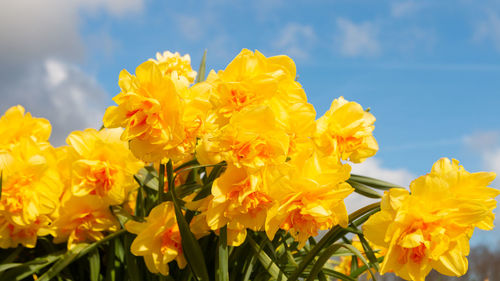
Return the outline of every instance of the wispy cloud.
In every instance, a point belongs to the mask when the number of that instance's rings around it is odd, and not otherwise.
[[[339,51],[343,55],[351,57],[360,56],[373,56],[379,54],[381,51],[378,35],[379,31],[377,26],[371,22],[354,23],[348,19],[342,18],[337,18],[337,27],[338,31],[335,42]]]
[[[288,23],[282,30],[279,36],[275,42],[274,41],[274,46],[281,52],[285,53],[295,59],[305,59],[309,57],[309,53],[310,49],[314,46],[316,39],[316,35],[314,30],[311,25],[304,25],[296,23]]]
[[[413,15],[419,11],[422,7],[421,3],[417,3],[416,1],[396,1],[392,3],[391,4],[391,15],[394,17],[399,18],[407,16]]]
[[[108,95],[92,76],[84,72],[76,65],[85,55],[86,48],[84,41],[97,40],[103,49],[113,48],[113,39],[104,33],[95,33],[96,38],[107,38],[105,43],[93,37],[83,38],[80,29],[83,14],[96,13],[103,13],[116,17],[134,14],[143,9],[143,0],[77,0],[73,1],[59,0],[36,1],[20,0],[1,2],[0,7],[0,37],[2,41],[0,47],[0,114],[12,105],[21,104],[36,116],[48,118],[54,127],[51,139],[55,144],[62,144],[66,136],[71,130],[79,130],[88,127],[100,127],[105,105],[108,103]]]
[[[493,12],[489,12],[485,19],[482,20],[477,24],[473,39],[480,42],[484,41],[488,41],[492,42],[497,51],[500,51],[500,18],[497,14]]]

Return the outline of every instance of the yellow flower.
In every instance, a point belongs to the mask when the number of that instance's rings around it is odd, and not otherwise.
[[[221,130],[205,136],[202,144],[197,148],[200,162],[216,163],[220,160],[224,160],[238,167],[261,168],[267,165],[284,163],[287,156],[289,141],[288,135],[277,127],[273,112],[267,106],[259,106],[261,107],[250,108],[241,112],[236,113],[231,119],[230,123]],[[208,160],[203,156],[213,154]]]
[[[266,57],[258,51],[253,52],[244,48],[224,70],[217,73],[210,71],[206,82],[195,84],[191,90],[198,93],[208,93],[213,108],[210,121],[213,125],[209,130],[216,131],[231,122],[232,116],[249,109],[266,105],[274,114],[277,128],[285,132],[289,137],[289,150],[296,150],[296,144],[302,143],[313,134],[315,127],[315,111],[313,106],[307,102],[307,97],[301,85],[296,80],[296,69],[293,60],[286,56]]]
[[[331,157],[319,157],[316,153],[311,156],[301,155],[290,161],[287,172],[275,171],[278,175],[268,182],[271,197],[279,202],[268,213],[265,227],[268,237],[272,240],[278,228],[288,231],[299,243],[299,247],[303,246],[309,237],[318,235],[318,231],[328,229],[338,224],[346,228],[348,221],[348,216],[343,200],[354,190],[346,181],[350,175],[350,166],[346,164],[341,164],[337,158]]]
[[[374,127],[375,118],[372,114],[365,111],[358,103],[346,101],[343,97],[334,100],[330,108],[322,117],[317,120],[317,130],[315,136],[315,141],[320,151],[327,155],[338,155],[344,160],[349,160],[355,163],[359,163],[372,156],[378,151],[378,145],[372,134]]]
[[[492,210],[497,207],[495,197],[500,194],[499,190],[493,188],[487,187],[495,178],[495,173],[491,172],[485,172],[471,173],[467,171],[454,158],[451,162],[448,158],[442,158],[434,164],[430,173],[420,177],[413,181],[410,186],[410,190],[413,196],[421,197],[429,202],[427,207],[433,212],[446,212],[446,216],[459,224],[466,226],[470,225],[485,230],[490,230],[494,228],[493,223],[495,216]]]
[[[50,222],[59,204],[59,200],[63,190],[63,185],[56,168],[56,154],[53,148],[46,144],[41,145],[36,143],[30,138],[23,138],[16,144],[11,146],[9,151],[0,151],[0,169],[3,173],[2,192],[0,203],[0,248],[16,247],[18,243],[31,248],[35,246],[37,235],[45,235],[45,229]]]
[[[168,201],[160,204],[152,209],[149,215],[144,223],[132,221],[127,222],[125,226],[128,231],[138,235],[133,242],[131,246],[131,252],[137,256],[143,256],[148,269],[153,273],[159,273],[163,275],[168,275],[169,271],[168,263],[175,259],[180,268],[184,268],[187,264],[183,254],[180,234],[175,215],[173,203]]]
[[[67,241],[67,246],[69,250],[80,243],[91,242],[100,240],[105,237],[105,232],[114,232],[118,230],[120,226],[117,220],[111,212],[107,203],[97,196],[89,195],[81,197],[77,197],[73,196],[69,193],[65,193],[59,216],[54,222],[52,226],[52,232],[55,243],[61,243]]]
[[[469,239],[472,234],[473,227],[461,226],[450,220],[446,216],[429,212],[426,208],[430,201],[411,196],[406,189],[392,189],[384,194],[381,207],[381,212],[373,215],[364,225],[363,230],[367,238],[373,243],[388,250],[380,269],[380,273],[394,272],[405,280],[423,281],[432,268],[443,274],[453,276],[461,276],[467,272],[467,261],[466,256],[469,252]]]
[[[188,53],[182,57],[178,52],[172,53],[166,50],[163,54],[158,52],[156,55],[156,60],[152,59],[150,60],[157,63],[160,69],[164,75],[171,75],[174,71],[180,77],[184,77],[189,83],[193,83],[196,77],[197,72],[192,69],[191,64],[191,59]]]
[[[458,161],[442,158],[435,163],[430,173],[415,180],[410,184],[411,194],[405,189],[392,189],[384,194],[381,206],[381,212],[375,214],[365,223],[363,230],[367,238],[376,245],[387,249],[387,253],[381,267],[381,273],[392,272],[407,280],[423,281],[432,268],[445,275],[454,276],[460,276],[466,273],[468,265],[466,257],[469,253],[469,240],[475,227],[486,229],[492,229],[494,216],[492,212],[496,205],[494,197],[500,194],[498,190],[486,187],[495,177],[495,173],[469,173],[459,166]]]
[[[273,200],[263,188],[262,183],[262,171],[251,173],[245,168],[238,168],[230,164],[224,173],[214,181],[212,188],[212,196],[206,214],[207,223],[211,229],[215,231],[227,225],[228,229],[228,245],[237,246],[244,242],[246,235],[246,227],[256,231],[264,229],[264,225],[268,209],[274,204]]]
[[[106,129],[99,131],[92,129],[87,129],[84,131],[77,131],[73,132],[68,136],[67,141],[71,148],[71,150],[67,152],[73,154],[73,161],[71,164],[71,192],[76,196],[80,197],[88,195],[95,195],[103,199],[111,205],[117,205],[122,203],[127,197],[129,192],[136,188],[137,184],[132,176],[145,164],[133,156],[128,148],[128,144],[120,139],[121,129]]]
[[[145,161],[151,162],[167,158],[177,161],[194,152],[198,130],[202,127],[201,123],[205,118],[206,107],[209,106],[208,101],[203,101],[203,96],[193,96],[185,83],[176,78],[176,71],[169,75],[163,75],[158,65],[154,62],[148,60],[136,68],[136,76],[130,74],[124,69],[120,74],[119,84],[122,92],[112,99],[119,105],[112,106],[107,109],[103,119],[105,127],[111,128],[120,127],[126,128],[121,137],[122,141],[130,141],[130,148],[135,156]]]
[[[25,114],[25,110],[22,106],[18,105],[8,109],[0,119],[0,149],[8,149],[17,143],[23,138],[29,138],[38,143],[47,143],[50,136],[51,130],[51,126],[48,120],[41,118],[33,118],[29,112]]]

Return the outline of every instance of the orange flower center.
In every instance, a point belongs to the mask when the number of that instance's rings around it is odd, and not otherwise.
[[[176,225],[164,231],[164,232],[161,237],[161,246],[160,250],[162,254],[166,254],[169,249],[173,249],[177,251],[178,255],[182,255],[182,247],[180,233],[177,225]]]

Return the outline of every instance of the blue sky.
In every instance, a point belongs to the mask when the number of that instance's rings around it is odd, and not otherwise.
[[[340,95],[370,108],[377,119],[375,133],[381,149],[375,158],[354,169],[365,174],[407,184],[412,178],[427,173],[434,162],[441,157],[458,158],[468,171],[500,171],[500,4],[496,1],[449,0],[439,1],[320,1],[289,1],[279,0],[235,1],[221,0],[201,2],[197,1],[107,0],[81,1],[49,0],[39,4],[24,0],[1,3],[0,15],[0,94],[3,101],[0,107],[2,112],[11,105],[21,103],[36,115],[49,118],[54,126],[54,143],[62,143],[68,131],[98,126],[105,107],[112,104],[111,97],[119,92],[117,81],[118,73],[124,68],[132,72],[138,64],[164,50],[189,53],[196,69],[204,49],[208,51],[207,65],[211,69],[222,69],[242,48],[257,49],[267,55],[287,54],[295,60],[300,81],[319,116],[327,110],[332,100]],[[488,236],[490,240],[500,233],[498,229],[493,233],[477,235],[476,241]],[[493,186],[500,188],[500,179]]]

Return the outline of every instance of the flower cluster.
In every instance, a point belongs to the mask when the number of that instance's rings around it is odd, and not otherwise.
[[[67,138],[68,146],[53,148],[48,141],[51,129],[50,123],[46,119],[34,118],[19,105],[9,109],[0,120],[0,129],[4,135],[0,148],[0,171],[2,171],[2,194],[0,202],[0,247],[4,248],[15,247],[19,244],[28,247],[35,247],[37,236],[52,234],[56,243],[68,241],[68,248],[72,248],[77,243],[94,241],[102,239],[105,231],[115,231],[119,229],[118,222],[109,209],[109,205],[121,205],[136,186],[132,176],[145,164],[133,157],[126,143],[120,140],[121,129],[97,131],[93,129],[72,132]]]
[[[217,232],[227,226],[227,245],[238,246],[245,241],[247,230],[265,231],[271,240],[279,228],[288,232],[303,246],[308,238],[336,225],[347,226],[348,218],[343,200],[354,190],[346,181],[350,175],[350,166],[340,160],[362,161],[376,152],[378,148],[372,134],[375,118],[355,102],[348,102],[341,97],[333,102],[331,109],[317,121],[314,107],[308,101],[304,90],[296,78],[295,63],[287,56],[266,57],[259,52],[244,49],[225,69],[217,72],[212,70],[205,81],[191,85],[193,70],[180,55],[167,52],[138,66],[134,76],[123,70],[119,82],[122,92],[113,99],[119,105],[108,108],[104,117],[105,127],[123,127],[122,140],[129,141],[133,154],[146,161],[172,161],[177,164],[195,157],[202,165],[216,165],[224,161],[226,170],[213,182],[210,196],[188,204],[199,212],[190,225],[200,233]],[[159,260],[173,258],[148,245],[154,241],[161,241],[159,232],[152,236],[148,227],[162,221],[168,222],[166,230],[173,231],[175,223],[166,212],[156,211],[146,218],[147,224],[130,226],[141,237],[150,237],[151,241],[141,240],[142,250],[133,252],[145,256],[149,269],[155,272],[166,273]],[[174,244],[159,242],[164,248]],[[172,247],[171,253],[180,253],[179,249]]]
[[[362,259],[369,258],[371,267],[384,255],[380,273],[393,272],[407,280],[424,281],[431,268],[447,275],[460,276],[466,272],[470,238],[475,227],[487,230],[493,229],[495,198],[500,191],[487,187],[495,177],[494,173],[469,173],[455,160],[442,159],[435,163],[430,173],[413,181],[409,189],[395,188],[385,192],[381,204],[381,211],[368,217],[379,206],[373,205],[353,214],[351,223],[343,200],[355,190],[362,194],[379,195],[365,191],[370,187],[386,189],[383,182],[355,181],[363,177],[352,175],[350,163],[361,163],[379,150],[373,134],[375,117],[358,103],[340,97],[334,100],[326,113],[318,118],[297,78],[295,63],[285,55],[267,57],[259,52],[244,49],[222,70],[210,72],[207,77],[198,77],[191,67],[189,55],[165,52],[139,65],[132,74],[123,69],[119,76],[120,93],[112,99],[117,103],[105,111],[102,130],[89,129],[73,132],[67,137],[65,146],[54,148],[49,142],[51,126],[47,120],[33,117],[20,106],[11,107],[0,119],[0,248],[11,248],[20,245],[34,249],[38,236],[51,235],[54,243],[66,243],[67,248],[75,250],[77,244],[102,240],[107,234],[123,228],[136,236],[130,248],[132,254],[143,258],[150,272],[167,275],[185,268],[188,259],[200,251],[193,238],[219,243],[218,262],[233,263],[236,267],[253,266],[250,260],[244,262],[227,257],[228,246],[248,246],[260,253],[259,260],[266,260],[266,251],[257,251],[253,233],[260,231],[259,242],[276,239],[288,250],[290,240],[295,251],[285,256],[297,269],[291,276],[302,279],[304,269],[313,272],[329,258],[324,256],[342,245],[333,243],[351,232],[363,237],[357,228],[364,220],[363,231],[369,243],[363,239],[344,246]],[[316,245],[331,246],[326,250],[304,246],[321,231],[334,228],[329,237]],[[349,266],[360,262],[350,257],[343,259],[335,270],[356,277]],[[272,276],[278,264],[265,264]],[[311,267],[307,263],[315,260],[319,264]],[[189,269],[197,276],[194,264]],[[124,229],[109,240],[125,233]],[[216,274],[226,274],[217,268]],[[169,267],[174,260],[178,266]]]
[[[410,193],[404,189],[392,189],[385,193],[381,205],[381,211],[371,217],[364,225],[364,233],[369,240],[378,246],[386,249],[387,253],[380,269],[380,273],[394,272],[399,276],[407,280],[423,281],[432,268],[443,274],[451,276],[460,276],[466,273],[468,264],[466,257],[469,253],[469,240],[475,227],[486,230],[493,229],[494,215],[492,211],[496,206],[495,197],[500,194],[499,190],[487,187],[496,176],[490,172],[468,173],[457,161],[444,158],[439,160],[434,164],[430,173],[420,177],[413,181],[410,186]]]

